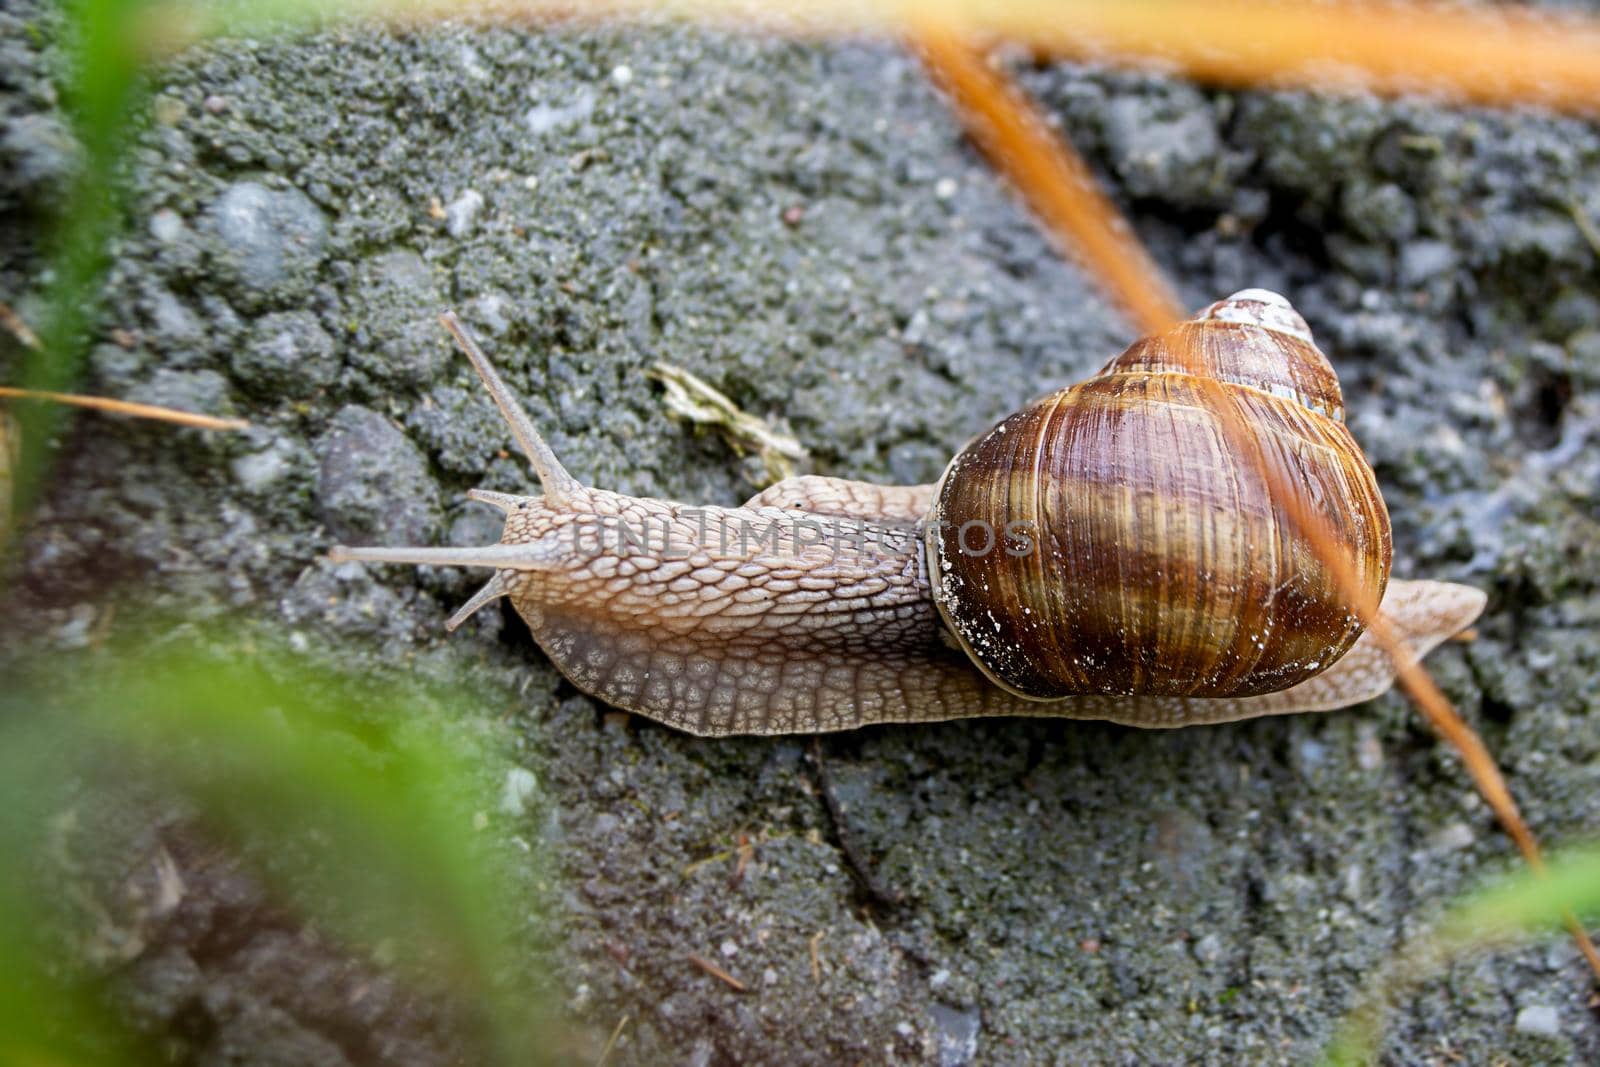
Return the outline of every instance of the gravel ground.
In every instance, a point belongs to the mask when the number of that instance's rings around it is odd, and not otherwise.
[[[1328,1038],[1365,979],[1456,895],[1518,862],[1459,766],[1397,696],[1345,712],[1159,734],[1088,724],[995,720],[830,736],[819,748],[854,844],[903,903],[873,904],[853,877],[819,793],[808,739],[699,741],[601,708],[559,679],[510,612],[488,611],[451,637],[441,623],[478,580],[462,571],[328,565],[331,542],[491,542],[498,524],[464,489],[531,490],[491,407],[432,320],[441,306],[459,306],[578,477],[620,491],[731,505],[750,494],[760,465],[669,420],[644,369],[656,359],[683,365],[807,442],[819,472],[900,483],[933,479],[964,439],[1028,397],[1086,374],[1131,338],[1086,274],[1060,259],[973,151],[913,60],[892,46],[795,44],[674,28],[540,33],[444,26],[413,34],[356,30],[211,46],[164,70],[129,169],[131,194],[85,389],[252,419],[254,430],[229,437],[77,415],[62,437],[50,495],[25,543],[10,618],[53,645],[80,643],[112,603],[131,600],[198,619],[239,617],[376,672],[467,673],[539,792],[526,815],[496,814],[494,832],[529,843],[562,877],[543,902],[561,936],[546,960],[586,1059],[627,1015],[615,1062],[1306,1062]],[[1210,91],[1163,77],[1025,64],[1016,72],[1091,160],[1192,306],[1252,284],[1289,293],[1342,373],[1354,432],[1372,457],[1395,520],[1396,574],[1466,580],[1492,594],[1478,642],[1440,650],[1428,665],[1501,759],[1531,825],[1551,845],[1600,837],[1600,293],[1587,219],[1600,220],[1600,135],[1579,119],[1288,93]],[[332,1007],[357,964],[294,967],[296,932],[278,923],[219,953],[194,922],[167,930],[129,975],[131,1010],[187,1063],[434,1063],[467,1056],[408,1007],[351,1019]],[[1583,966],[1566,941],[1458,961],[1398,1004],[1384,1046],[1391,1062],[1597,1062],[1600,1040]],[[0,20],[0,299],[37,316],[40,235],[75,156],[53,92],[55,20],[18,2]],[[750,986],[741,994],[689,964],[707,956]],[[755,844],[741,877],[730,849]]]

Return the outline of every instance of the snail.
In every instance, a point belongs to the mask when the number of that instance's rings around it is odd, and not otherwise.
[[[1395,664],[1349,611],[1317,558],[1267,495],[1259,464],[1274,464],[1305,488],[1384,614],[1417,657],[1468,626],[1486,605],[1482,591],[1448,582],[1390,580],[1390,524],[1374,475],[1344,424],[1339,383],[1301,316],[1278,294],[1250,288],[1216,303],[1166,333],[1138,341],[1087,381],[1037,400],[971,442],[932,486],[886,486],[811,475],[784,479],[737,508],[699,507],[586,487],[566,471],[465,329],[448,311],[440,318],[477,371],[543,485],[539,497],[473,490],[467,495],[505,512],[501,543],[481,548],[333,548],[331,560],[490,567],[495,575],[446,622],[451,631],[496,598],[508,597],[550,659],[579,689],[610,704],[700,736],[827,731],[1000,714],[1100,719],[1141,727],[1173,727],[1341,707],[1374,698],[1392,685]],[[1248,423],[1254,455],[1231,456],[1217,418],[1218,403],[1237,403]]]

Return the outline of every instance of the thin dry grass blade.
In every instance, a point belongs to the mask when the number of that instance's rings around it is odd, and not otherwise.
[[[5,412],[0,410],[0,551],[4,549],[9,540],[12,519],[14,471],[20,460],[20,447],[19,432],[16,422]]]
[[[1290,85],[1316,89],[1358,87],[1383,92],[1424,91],[1457,100],[1491,104],[1530,102],[1592,112],[1600,103],[1600,23],[1592,18],[1508,8],[1448,9],[1434,5],[1367,2],[1316,4],[1266,2],[1262,0],[1139,0],[1117,3],[1077,0],[1054,3],[1003,1],[995,4],[956,3],[938,9],[953,21],[968,18],[974,27],[1023,40],[1057,55],[1099,60],[1154,61],[1200,80],[1236,85]]]
[[[687,957],[689,961],[701,970],[739,992],[746,992],[749,988],[747,984],[707,958],[695,953],[689,953]]]
[[[1364,88],[1379,92],[1424,91],[1456,100],[1498,105],[1538,103],[1584,112],[1600,106],[1600,21],[1591,16],[1497,7],[1470,9],[1357,0],[1318,4],[1239,0],[816,0],[754,4],[746,0],[588,0],[280,0],[262,6],[261,18],[304,22],[333,16],[376,17],[404,27],[451,17],[516,23],[667,15],[728,28],[814,37],[898,36],[911,26],[961,39],[1000,36],[1061,57],[1158,66],[1198,79],[1226,84]],[[237,32],[250,11],[193,0],[170,0],[147,14],[142,35],[151,58],[170,54],[207,36]]]
[[[1080,255],[1089,274],[1101,282],[1144,332],[1163,331],[1180,317],[1183,308],[1162,273],[1120,213],[1100,189],[1088,167],[1063,139],[1054,136],[1028,101],[966,44],[932,28],[919,30],[915,40],[926,65],[951,96],[969,132],[995,168],[1010,179],[1066,252]]]
[[[155,405],[84,395],[31,390],[0,386],[0,398],[24,399],[60,403],[104,412],[160,421],[201,429],[235,431],[249,428],[249,422],[240,419],[218,417],[180,411]]]

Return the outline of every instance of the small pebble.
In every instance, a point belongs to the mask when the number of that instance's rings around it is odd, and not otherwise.
[[[524,116],[524,123],[534,135],[543,135],[580,123],[593,112],[596,100],[592,91],[584,90],[575,99],[564,103],[538,103],[528,109]]]
[[[475,227],[477,218],[485,203],[484,197],[474,189],[467,189],[444,209],[445,220],[447,232],[453,237],[462,238],[471,232]]]
[[[434,381],[452,357],[450,346],[443,341],[433,310],[444,306],[446,299],[430,264],[412,249],[393,249],[361,262],[356,273],[367,311],[364,326],[368,339],[366,344],[347,348],[345,355],[351,365],[390,387],[414,388]]]
[[[500,804],[500,810],[509,816],[520,817],[526,813],[527,803],[535,794],[537,787],[537,779],[533,772],[521,767],[514,767],[507,772]]]
[[[298,309],[265,315],[256,322],[246,340],[232,350],[230,362],[236,378],[259,393],[276,398],[308,396],[333,383],[337,378],[341,364],[336,344],[311,311]]]
[[[586,983],[580,983],[574,990],[568,1001],[568,1006],[575,1012],[581,1012],[587,1007],[591,1000],[593,995],[591,987]]]
[[[1375,183],[1369,180],[1354,180],[1345,185],[1341,198],[1342,212],[1351,230],[1369,242],[1405,241],[1413,235],[1417,226],[1416,208],[1409,195],[1394,183]]]
[[[468,76],[477,81],[486,81],[492,76],[490,71],[484,67],[480,53],[469,45],[463,43],[458,51],[461,66]]]
[[[247,492],[262,492],[282,480],[291,467],[288,449],[283,442],[277,441],[264,450],[235,458],[230,464],[230,470],[236,483]]]
[[[64,123],[49,114],[19,116],[0,127],[0,192],[14,192],[35,205],[47,206],[60,204],[82,160],[81,148]]]
[[[209,225],[221,244],[219,266],[248,294],[275,288],[297,275],[308,272],[321,260],[328,227],[318,207],[298,189],[273,190],[255,181],[241,181],[229,187],[213,204],[208,213]]]
[[[151,216],[149,227],[152,236],[164,244],[171,244],[181,236],[185,227],[183,220],[176,212],[170,209],[161,209]]]
[[[373,410],[351,405],[340,410],[331,421],[329,430],[314,444],[319,460],[316,495],[322,517],[332,535],[349,544],[380,543],[427,545],[433,541],[437,525],[438,488],[419,449],[387,419]]]
[[[611,70],[611,78],[614,83],[620,86],[625,86],[631,83],[633,79],[633,73],[630,67],[626,65],[620,65]]]
[[[159,124],[165,126],[176,126],[185,118],[187,110],[182,101],[171,96],[161,95],[156,98],[153,104],[154,117]]]
[[[1340,879],[1340,894],[1346,900],[1352,903],[1358,903],[1362,898],[1362,890],[1364,875],[1363,866],[1359,863],[1352,863],[1345,870]]]
[[[479,546],[498,542],[503,528],[504,520],[501,514],[487,505],[469,504],[458,512],[451,520],[447,536],[447,544],[457,547]],[[491,620],[498,616],[497,612],[488,612],[486,618]]]
[[[153,338],[163,347],[169,350],[188,348],[200,345],[206,337],[205,327],[187,305],[169,290],[159,288],[151,298],[150,314]]]
[[[1226,189],[1216,181],[1217,161],[1222,149],[1214,115],[1199,93],[1191,90],[1167,99],[1141,96],[1119,97],[1108,106],[1105,115],[1105,139],[1112,166],[1123,180],[1126,191],[1135,196],[1159,197],[1178,204],[1203,204],[1223,195]]]
[[[1527,1034],[1550,1037],[1558,1036],[1560,1032],[1560,1024],[1559,1015],[1555,1007],[1547,1005],[1531,1005],[1521,1009],[1516,1016],[1515,1027],[1517,1032]]]
[[[961,1010],[937,1003],[929,1005],[928,1011],[937,1045],[937,1062],[940,1067],[962,1067],[973,1062],[976,1055],[982,1022],[979,1012],[975,1009]]]
[[[1456,270],[1457,258],[1454,248],[1448,243],[1440,240],[1426,239],[1407,242],[1400,250],[1398,272],[1400,285],[1408,288],[1422,285],[1436,278],[1448,276]]]
[[[501,336],[509,329],[510,323],[506,316],[509,301],[500,293],[487,293],[469,302],[478,326],[492,336]]]
[[[1458,821],[1449,824],[1434,833],[1429,840],[1429,846],[1431,851],[1446,852],[1458,851],[1474,844],[1475,835],[1470,827]]]

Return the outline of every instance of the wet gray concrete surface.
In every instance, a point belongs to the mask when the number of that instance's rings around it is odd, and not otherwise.
[[[537,782],[527,803],[493,813],[492,828],[552,873],[545,896],[526,903],[555,932],[540,960],[589,1060],[624,1015],[616,1063],[1281,1063],[1313,1058],[1369,977],[1461,892],[1520,862],[1451,754],[1397,695],[1339,713],[1158,733],[1071,722],[988,720],[827,736],[818,747],[853,844],[900,904],[873,902],[853,875],[820,794],[810,738],[699,740],[601,708],[559,678],[509,610],[489,609],[452,636],[441,625],[482,575],[326,563],[331,543],[486,544],[498,523],[465,489],[535,490],[486,397],[433,319],[445,305],[461,310],[576,476],[620,492],[733,505],[756,488],[760,464],[668,419],[646,367],[679,363],[806,442],[818,472],[894,483],[932,480],[965,439],[1029,397],[1087,374],[1131,339],[1131,328],[1081,268],[1061,259],[973,149],[911,55],[889,44],[785,42],[684,28],[521,30],[444,25],[409,33],[349,28],[288,40],[219,42],[164,68],[129,167],[129,201],[83,386],[89,391],[250,418],[253,430],[221,436],[77,414],[65,425],[47,499],[23,545],[14,609],[44,644],[73,644],[110,603],[128,600],[195,619],[241,618],[374,673],[468,677],[507,754]],[[1343,377],[1353,431],[1373,461],[1394,517],[1396,574],[1467,581],[1491,593],[1478,641],[1442,648],[1428,666],[1499,757],[1534,829],[1552,846],[1600,837],[1600,296],[1592,219],[1600,223],[1600,139],[1592,122],[1542,113],[1197,87],[1179,79],[1009,60],[1019,78],[1085,153],[1192,307],[1250,285],[1292,297]],[[1456,961],[1397,1003],[1383,1048],[1394,1063],[1596,1061],[1600,1037],[1581,960],[1565,940]],[[443,1062],[465,1055],[447,1040],[361,1041],[273,981],[204,956],[174,932],[132,1008],[196,1062]],[[0,15],[0,296],[26,317],[38,313],[41,234],[76,155],[58,109],[54,18],[24,4]],[[741,994],[689,963],[693,952],[746,983]],[[407,1034],[401,1011],[362,1024]],[[227,980],[229,1010],[205,992]]]

